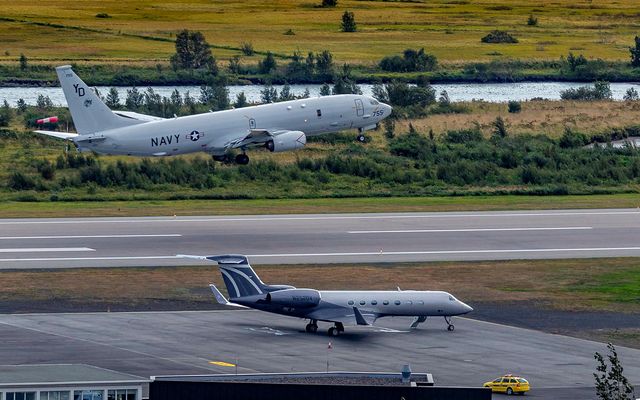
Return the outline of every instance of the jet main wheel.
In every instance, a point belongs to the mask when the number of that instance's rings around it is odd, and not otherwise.
[[[235,158],[235,162],[240,165],[247,165],[249,162],[249,157],[245,154],[238,154]]]
[[[454,325],[450,324],[449,326],[448,324],[447,330],[450,331],[454,331],[455,328]]]
[[[366,139],[365,135],[361,134],[360,133],[357,137],[357,141],[361,143],[365,143]]]
[[[334,336],[332,337],[338,336],[340,332],[337,328],[333,327],[331,327],[330,329],[329,327],[328,334],[330,336]]]
[[[305,329],[307,333],[316,333],[318,328],[319,327],[315,324],[312,324],[310,323],[306,325]]]

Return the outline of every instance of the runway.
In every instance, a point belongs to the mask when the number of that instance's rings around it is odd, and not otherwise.
[[[40,363],[85,363],[143,376],[171,374],[235,373],[235,367],[215,365],[215,362],[238,364],[238,373],[263,372],[291,372],[326,371],[328,362],[330,371],[398,371],[408,362],[414,372],[432,372],[437,385],[479,385],[503,373],[521,374],[529,379],[533,387],[530,397],[556,399],[593,398],[594,351],[606,352],[605,344],[462,318],[454,318],[455,332],[447,332],[442,318],[431,318],[417,330],[408,330],[410,318],[385,318],[378,320],[378,328],[348,327],[342,337],[330,338],[324,333],[329,324],[321,324],[318,334],[304,334],[304,321],[255,311],[204,311],[200,312],[164,312],[0,315],[0,356],[5,364]],[[635,384],[640,383],[640,350],[618,347],[625,374]]]
[[[176,254],[208,254],[239,253],[249,255],[254,264],[435,261],[446,260],[484,260],[640,256],[640,209],[603,209],[599,210],[577,210],[490,212],[369,214],[267,215],[248,216],[42,219],[0,219],[0,269],[129,266],[154,266],[194,264],[193,260],[175,259]]]

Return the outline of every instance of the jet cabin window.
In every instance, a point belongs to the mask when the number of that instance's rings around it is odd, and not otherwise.
[[[377,305],[377,300],[372,300],[371,303],[371,305]]]
[[[358,303],[361,305],[365,305],[367,303],[363,300],[362,300]]]
[[[383,305],[389,305],[389,300],[384,300],[383,303]]]
[[[353,300],[349,300],[348,303],[348,305],[354,305],[354,301]]]
[[[399,300],[397,300],[395,301],[394,302],[395,305],[400,305],[401,303],[401,301]]]
[[[321,117],[322,116],[322,112],[321,109],[317,109],[317,117]]]

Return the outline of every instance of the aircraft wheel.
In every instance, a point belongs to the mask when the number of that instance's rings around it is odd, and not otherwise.
[[[334,327],[330,327],[332,328],[329,328],[328,333],[329,336],[333,336],[334,337],[339,335],[339,331]]]
[[[249,157],[245,154],[238,154],[235,159],[235,162],[240,165],[247,165],[249,162]]]
[[[318,328],[317,325],[311,323],[306,325],[305,329],[307,333],[316,333]]]
[[[365,135],[361,134],[360,133],[357,137],[357,141],[361,143],[365,143],[366,139]]]
[[[455,328],[454,325],[450,324],[449,326],[448,324],[447,330],[450,331],[454,331]]]
[[[223,162],[227,162],[229,158],[227,155],[213,155],[212,157],[214,161]]]

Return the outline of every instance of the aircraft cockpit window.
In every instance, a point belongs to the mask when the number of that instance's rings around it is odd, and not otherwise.
[[[395,301],[394,302],[395,305],[400,305],[401,303],[401,301],[399,300],[397,300]]]
[[[378,101],[374,99],[370,99],[370,104],[373,105],[379,105],[379,102]]]
[[[354,305],[354,301],[353,300],[349,300],[348,303],[348,305]]]
[[[449,301],[455,301],[455,298],[453,296],[449,296]]]

